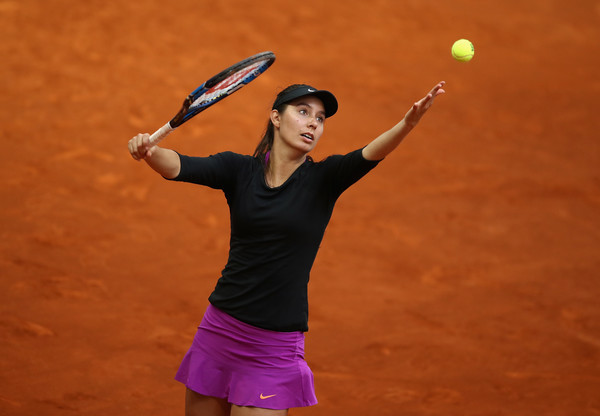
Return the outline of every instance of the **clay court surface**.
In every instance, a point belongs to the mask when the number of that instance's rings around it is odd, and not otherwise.
[[[430,1],[398,0],[295,2],[285,0],[153,1],[0,0],[0,131],[0,415],[183,415],[184,388],[172,378],[192,339],[227,254],[229,225],[227,205],[221,192],[191,185],[169,183],[129,157],[125,143],[138,132],[152,132],[171,118],[185,96],[207,77],[247,56],[271,49],[278,59],[265,75],[173,133],[164,144],[189,155],[206,155],[226,150],[252,154],[264,127],[274,95],[289,83],[306,82],[335,92],[341,111],[328,122],[314,159],[357,149],[401,119],[411,104],[442,79],[448,89],[400,148],[340,199],[315,264],[309,288],[311,311],[305,356],[315,375],[319,406],[291,410],[292,415],[495,415],[600,416],[600,159],[598,99],[600,92],[600,3],[596,1]],[[452,41],[464,37],[474,41],[477,56],[467,65],[450,57]]]

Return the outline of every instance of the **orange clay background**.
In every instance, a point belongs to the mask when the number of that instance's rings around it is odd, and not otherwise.
[[[0,415],[183,415],[184,388],[172,378],[193,337],[228,251],[228,209],[221,191],[166,181],[129,157],[126,142],[138,132],[152,132],[172,117],[187,94],[209,76],[246,57],[265,50],[275,51],[278,60],[262,77],[172,133],[164,144],[186,154],[205,155],[226,150],[251,154],[263,130],[274,95],[289,83],[304,82],[335,92],[341,105],[313,155],[315,159],[359,148],[401,119],[412,103],[442,79],[447,82],[447,93],[439,97],[420,125],[394,153],[340,199],[315,264],[309,289],[311,310],[306,357],[315,374],[319,406],[292,410],[291,415],[600,415],[600,158],[598,101],[599,89],[600,2],[593,0],[570,2],[542,0],[390,0],[348,1],[228,0],[132,1],[0,0],[0,172]],[[465,64],[451,59],[451,43],[464,36],[476,46],[475,60]]]

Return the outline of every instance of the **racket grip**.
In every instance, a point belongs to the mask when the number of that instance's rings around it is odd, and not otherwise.
[[[160,128],[150,136],[149,143],[152,146],[156,145],[165,138],[168,134],[174,130],[173,126],[172,128],[169,121],[165,125]]]

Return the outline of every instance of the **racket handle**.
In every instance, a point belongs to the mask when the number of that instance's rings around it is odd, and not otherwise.
[[[149,143],[149,144],[153,146],[156,145],[165,138],[168,134],[174,130],[173,126],[172,128],[169,121],[165,125],[160,128],[150,136]]]

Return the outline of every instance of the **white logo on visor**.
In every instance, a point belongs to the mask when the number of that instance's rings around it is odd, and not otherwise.
[[[314,92],[317,90],[311,89],[309,87],[308,92]]]

